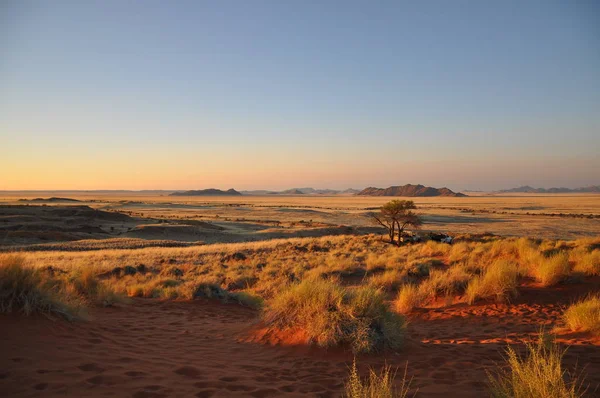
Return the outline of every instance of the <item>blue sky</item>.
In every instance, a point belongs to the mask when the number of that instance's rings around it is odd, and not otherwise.
[[[431,1],[411,2],[295,1],[6,1],[0,3],[0,142],[4,150],[0,162],[0,189],[174,189],[220,187],[279,189],[300,186],[341,188],[419,183],[462,189],[495,189],[527,184],[537,186],[576,186],[600,184],[600,3],[589,1]]]

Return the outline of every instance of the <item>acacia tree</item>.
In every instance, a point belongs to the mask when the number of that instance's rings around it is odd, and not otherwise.
[[[416,206],[413,201],[405,200],[392,200],[381,207],[379,213],[371,213],[370,216],[376,223],[387,229],[390,240],[390,243],[394,243],[399,246],[402,235],[407,226],[419,227],[422,223],[421,218],[411,210],[416,210]],[[395,241],[396,231],[398,235],[398,240]]]

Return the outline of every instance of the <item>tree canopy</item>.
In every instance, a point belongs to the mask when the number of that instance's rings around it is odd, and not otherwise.
[[[416,206],[412,200],[393,200],[381,206],[379,213],[371,213],[372,219],[378,224],[387,229],[390,240],[390,242],[399,245],[403,234],[406,227],[411,226],[416,228],[422,224],[422,220],[417,214],[412,211],[416,209]],[[399,238],[396,241],[396,232]]]

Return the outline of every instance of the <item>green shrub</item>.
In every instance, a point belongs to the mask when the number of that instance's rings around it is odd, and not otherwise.
[[[405,321],[402,316],[390,312],[384,300],[384,294],[379,290],[369,287],[350,289],[340,286],[335,280],[309,279],[292,285],[269,301],[263,315],[264,323],[279,328],[301,328],[306,334],[310,341],[322,346],[329,346],[346,343],[351,345],[355,352],[366,352],[385,347],[395,349],[400,347],[403,341],[405,330]]]

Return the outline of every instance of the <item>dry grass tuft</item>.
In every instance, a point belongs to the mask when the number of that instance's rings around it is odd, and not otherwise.
[[[84,301],[91,305],[112,306],[116,304],[121,304],[129,302],[124,295],[116,292],[110,285],[99,280],[94,270],[90,268],[83,268],[76,270],[72,276],[66,278],[63,282],[63,289],[71,296],[79,296]]]
[[[405,321],[403,317],[390,311],[384,300],[384,294],[379,290],[369,287],[361,287],[350,289],[341,286],[334,280],[310,279],[292,285],[269,301],[262,317],[266,324],[282,329],[299,328],[305,331],[310,340],[321,346],[331,346],[345,343],[351,345],[354,352],[367,352],[386,347],[396,349],[403,344],[405,329]]]
[[[574,269],[575,272],[578,272],[588,276],[596,276],[600,275],[600,250],[597,249],[592,251],[583,250],[579,249],[580,250],[573,250],[571,253],[571,258],[575,264]]]
[[[396,290],[404,281],[409,272],[395,268],[397,269],[387,270],[381,273],[374,275],[368,280],[368,284],[375,288],[380,288],[384,290],[389,291]]]
[[[419,306],[422,301],[422,295],[419,289],[416,285],[412,284],[406,284],[401,287],[396,298],[394,302],[394,307],[397,312],[405,314],[411,312],[414,308]]]
[[[252,307],[258,307],[261,299],[267,301],[307,279],[339,277],[344,286],[366,286],[373,290],[381,290],[396,299],[395,311],[410,311],[411,306],[425,306],[441,297],[446,297],[449,304],[459,297],[472,301],[481,298],[509,299],[516,291],[513,267],[503,273],[498,270],[498,261],[517,266],[518,276],[535,277],[542,285],[549,286],[571,278],[571,266],[579,278],[600,274],[600,249],[597,239],[584,239],[570,242],[521,238],[462,239],[451,245],[431,241],[397,247],[386,244],[376,235],[354,236],[343,235],[314,238],[295,238],[243,243],[217,244],[188,247],[149,247],[135,250],[41,251],[21,253],[25,262],[35,268],[54,269],[53,273],[41,272],[45,279],[50,276],[67,290],[66,295],[75,295],[88,304],[110,305],[121,300],[120,295],[166,299],[194,299],[201,284],[212,284],[231,295],[238,294],[241,301]],[[407,289],[402,295],[394,293],[409,283],[419,288],[418,294]],[[97,281],[89,273],[89,269],[96,271]],[[8,255],[0,253],[0,259]]]
[[[396,377],[396,371],[392,372],[391,366],[387,365],[382,368],[379,374],[372,369],[369,369],[369,377],[365,379],[361,379],[356,366],[356,358],[351,368],[349,378],[345,384],[345,392],[344,396],[348,398],[403,398],[408,397],[413,379],[407,379],[407,367],[405,367],[404,375],[399,388],[394,388],[394,381]],[[416,391],[413,396],[416,396]]]
[[[498,301],[504,301],[509,299],[513,296],[517,294],[517,282],[518,272],[516,264],[505,260],[497,260],[487,268],[482,276],[477,276],[470,281],[465,292],[469,303],[471,304],[480,298],[494,298]]]
[[[568,254],[564,252],[559,252],[548,257],[540,256],[537,265],[533,270],[533,276],[539,281],[542,286],[546,287],[553,286],[565,280],[569,276],[571,271],[569,263]]]
[[[441,270],[432,270],[429,274],[429,278],[422,282],[419,288],[420,292],[423,297],[434,298],[441,296],[448,296],[460,294],[464,291],[473,276],[464,266],[454,265],[447,269]]]
[[[567,308],[563,315],[563,318],[567,326],[573,331],[589,331],[600,336],[600,295],[594,295],[596,296],[591,296],[586,299],[574,304]]]
[[[548,335],[541,332],[537,342],[527,344],[527,356],[521,357],[511,346],[507,350],[507,360],[508,369],[499,370],[495,375],[488,373],[491,389],[491,396],[495,398],[551,398],[555,397],[568,398],[576,398],[584,396],[583,380],[578,376],[563,369],[562,360],[564,353],[557,344],[552,341]]]
[[[50,317],[57,316],[70,320],[80,317],[79,307],[61,290],[56,282],[45,277],[40,270],[27,266],[23,258],[16,256],[6,256],[0,259],[0,313],[20,312],[26,315],[37,314],[42,314]]]
[[[421,246],[420,254],[424,256],[431,257],[435,257],[448,255],[451,250],[452,246],[445,243],[441,243],[433,241],[428,241]]]

